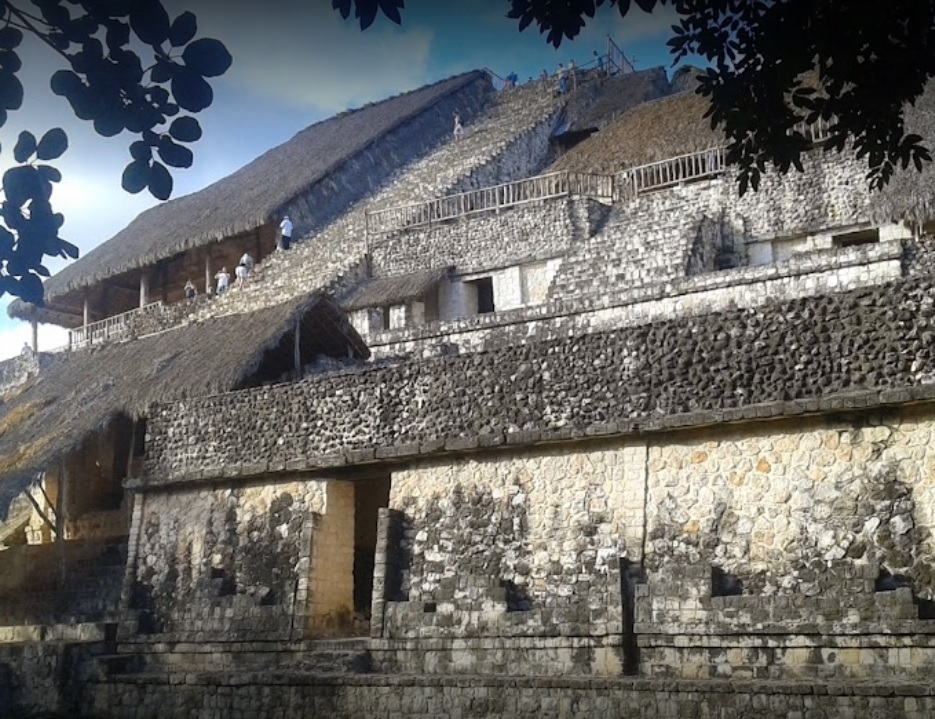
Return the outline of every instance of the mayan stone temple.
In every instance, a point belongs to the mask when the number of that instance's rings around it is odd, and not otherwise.
[[[300,719],[651,717],[655,719],[869,719],[935,716],[935,192],[932,171],[898,173],[884,191],[871,193],[854,153],[825,153],[823,125],[803,128],[811,143],[803,173],[766,174],[759,190],[742,195],[688,71],[639,70],[609,60],[610,72],[579,68],[572,90],[560,95],[553,78],[505,88],[488,72],[470,72],[318,122],[212,186],[145,211],[119,233],[46,282],[46,307],[12,303],[13,317],[70,328],[69,345],[56,352],[28,352],[0,364],[0,717],[47,712],[112,719]],[[205,291],[247,251],[258,261],[246,285],[216,296]],[[935,89],[907,111],[907,127],[931,138],[935,121]],[[292,248],[276,249],[283,216],[295,223]],[[463,137],[452,137],[454,113],[463,121]]]

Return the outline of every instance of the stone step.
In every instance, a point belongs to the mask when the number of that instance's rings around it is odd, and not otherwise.
[[[548,119],[563,102],[555,100],[541,88],[523,88],[523,92],[498,95],[489,112],[482,118],[466,127],[465,137],[461,141],[444,143],[426,156],[403,168],[371,197],[357,204],[334,222],[308,237],[300,238],[289,251],[272,253],[258,268],[257,281],[237,292],[229,292],[199,312],[202,317],[248,311],[332,285],[342,273],[349,273],[364,260],[367,249],[365,226],[367,210],[406,204],[449,194],[461,185],[469,182],[474,173],[501,155],[506,148]]]

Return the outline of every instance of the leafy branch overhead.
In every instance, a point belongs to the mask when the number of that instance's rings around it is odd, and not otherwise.
[[[6,124],[9,114],[22,106],[25,89],[18,75],[22,66],[20,48],[27,37],[41,42],[62,64],[50,77],[51,90],[69,103],[76,118],[90,122],[97,133],[108,138],[126,132],[137,138],[129,143],[130,161],[122,175],[122,187],[132,194],[145,190],[162,201],[170,196],[173,183],[170,168],[188,168],[194,157],[188,145],[198,140],[203,132],[195,115],[212,104],[214,94],[208,80],[226,73],[233,59],[219,40],[197,37],[196,16],[186,11],[172,19],[158,0],[0,0],[0,127]],[[57,159],[67,148],[67,136],[59,127],[46,132],[38,142],[31,132],[21,133],[12,154],[17,165],[3,175],[4,200],[0,214],[0,296],[7,293],[41,305],[42,293],[41,277],[50,274],[42,263],[45,256],[76,257],[78,249],[58,236],[64,218],[51,210],[52,184],[62,179],[55,167],[34,163]]]
[[[768,165],[784,173],[793,167],[802,170],[802,155],[809,146],[802,125],[822,120],[830,123],[830,139],[825,146],[827,151],[852,151],[867,162],[869,185],[876,190],[884,186],[898,167],[920,169],[932,159],[924,138],[905,130],[904,109],[921,95],[927,81],[935,75],[935,0],[892,0],[857,4],[833,0],[561,0],[503,0],[506,17],[517,22],[520,31],[534,25],[554,47],[577,36],[602,5],[613,6],[622,17],[637,12],[663,12],[668,5],[676,18],[668,45],[675,63],[697,55],[707,63],[696,90],[710,101],[707,117],[725,134],[728,145],[727,161],[737,166],[741,193],[757,186]],[[332,6],[348,19],[353,8],[363,30],[372,23],[378,11],[398,24],[403,0],[333,0]]]

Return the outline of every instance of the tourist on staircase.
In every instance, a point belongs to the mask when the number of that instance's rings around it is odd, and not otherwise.
[[[290,246],[293,229],[293,224],[288,215],[285,215],[280,224],[280,232],[281,234],[279,247],[283,250],[288,250]]]

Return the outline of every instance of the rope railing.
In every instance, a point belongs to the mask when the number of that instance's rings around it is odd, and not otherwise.
[[[144,314],[161,309],[163,301],[157,301],[141,307],[133,309],[83,326],[69,331],[68,347],[72,350],[116,339],[120,339],[129,335],[133,319]]]
[[[631,199],[646,191],[661,189],[686,182],[722,174],[725,168],[725,147],[715,147],[706,150],[683,155],[657,162],[630,168],[617,174],[614,179],[615,199]]]
[[[366,230],[369,235],[386,234],[400,229],[429,226],[435,223],[486,212],[496,212],[530,202],[574,195],[583,195],[600,199],[612,199],[614,192],[613,177],[607,176],[568,172],[555,172],[422,202],[366,212]]]

